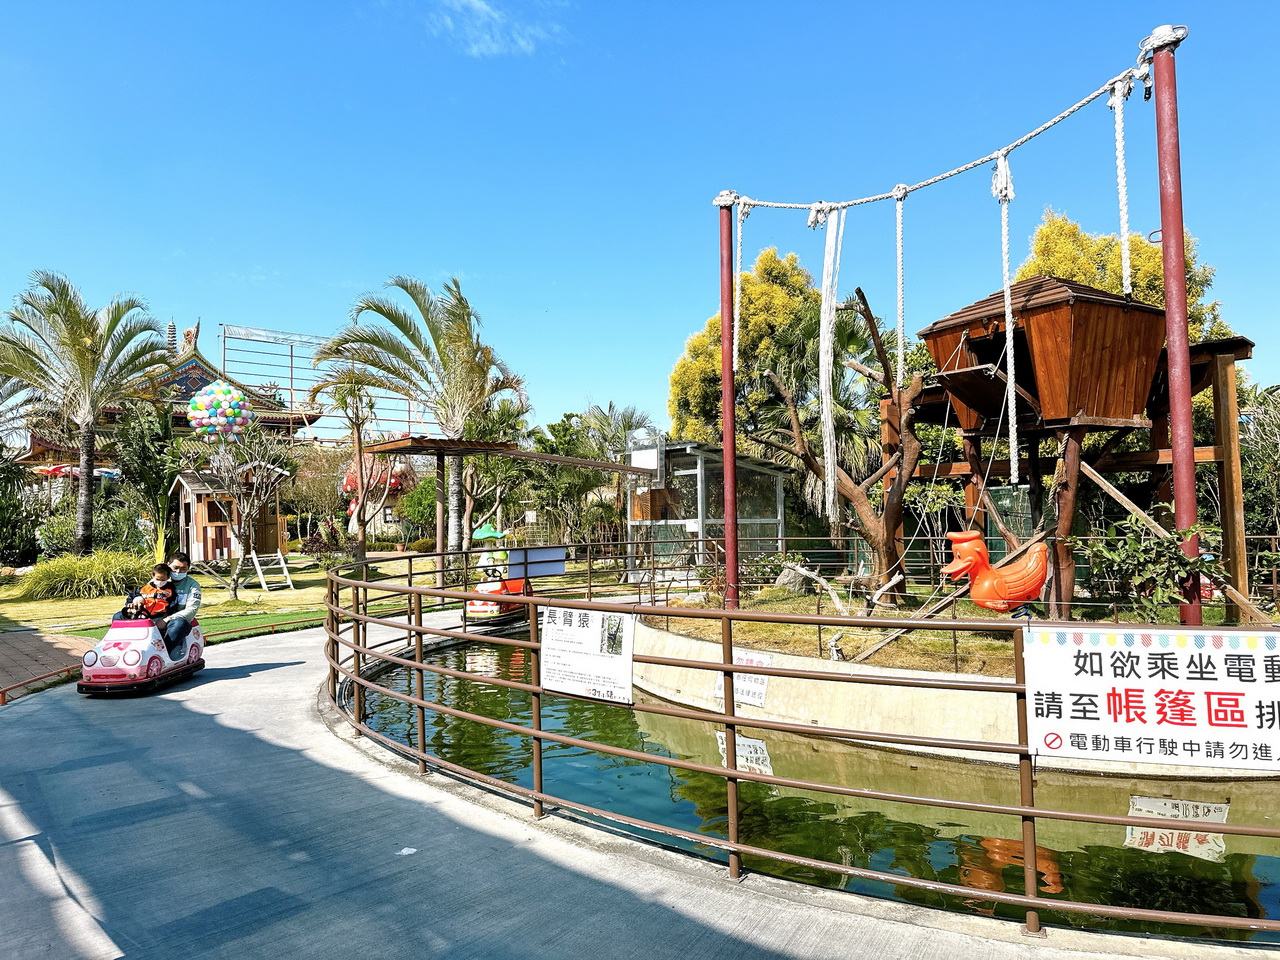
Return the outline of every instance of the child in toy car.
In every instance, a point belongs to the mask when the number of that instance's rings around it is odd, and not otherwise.
[[[159,563],[154,566],[152,578],[145,584],[127,595],[123,609],[113,617],[113,621],[145,619],[160,621],[176,607],[177,592],[171,579],[172,571],[168,564]]]

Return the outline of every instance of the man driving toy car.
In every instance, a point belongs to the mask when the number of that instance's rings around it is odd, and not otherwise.
[[[172,571],[171,580],[176,591],[176,609],[168,616],[163,628],[166,646],[171,659],[176,659],[180,656],[202,601],[202,591],[197,581],[189,575],[190,557],[186,552],[175,552],[168,565]]]

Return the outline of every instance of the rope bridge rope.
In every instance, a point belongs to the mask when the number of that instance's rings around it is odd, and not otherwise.
[[[1123,71],[1054,117],[999,149],[915,184],[898,183],[891,191],[845,201],[800,203],[762,200],[724,191],[714,200],[718,206],[737,206],[733,324],[734,334],[734,370],[738,368],[741,288],[742,226],[752,208],[808,210],[808,227],[826,229],[822,295],[819,366],[822,440],[827,464],[825,490],[828,515],[836,516],[836,450],[832,390],[834,363],[834,333],[839,267],[846,211],[852,207],[893,199],[895,203],[897,278],[897,324],[896,371],[884,371],[886,382],[891,375],[900,386],[905,376],[905,290],[903,225],[904,201],[912,193],[994,161],[992,193],[1000,203],[1003,293],[1006,330],[1006,400],[1000,420],[1007,416],[1010,453],[1010,483],[1019,484],[1017,442],[1014,331],[1009,260],[1009,204],[1014,198],[1008,155],[1105,95],[1115,116],[1115,145],[1120,216],[1122,273],[1125,295],[1131,295],[1132,286],[1128,239],[1128,200],[1125,154],[1123,105],[1138,80],[1150,91],[1150,61],[1153,48],[1183,39],[1186,29],[1168,28],[1169,37],[1153,35],[1142,42],[1137,66]],[[835,213],[838,227],[832,231],[829,218]]]

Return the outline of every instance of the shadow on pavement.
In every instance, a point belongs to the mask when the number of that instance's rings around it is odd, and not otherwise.
[[[465,958],[561,960],[568,958],[760,958],[841,954],[839,946],[814,939],[799,908],[783,954],[724,932],[760,926],[754,918],[726,917],[718,930],[663,903],[577,871],[521,846],[525,833],[517,823],[514,837],[498,837],[447,816],[425,800],[399,795],[406,782],[377,768],[363,776],[334,767],[349,761],[331,745],[283,745],[273,716],[310,710],[318,672],[285,661],[214,668],[159,696],[120,701],[89,700],[63,688],[0,710],[0,918],[6,960],[40,957],[225,958]],[[260,683],[253,698],[243,691],[255,674],[288,669]],[[200,689],[211,679],[243,681],[212,692]],[[316,723],[306,736],[329,737]],[[266,685],[287,695],[261,696]],[[389,781],[386,790],[364,777]]]

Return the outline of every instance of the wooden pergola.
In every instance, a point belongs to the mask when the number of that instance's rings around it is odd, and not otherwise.
[[[446,489],[445,458],[481,455],[576,466],[603,471],[630,474],[648,477],[656,476],[656,470],[624,464],[571,457],[524,449],[509,442],[405,436],[400,438],[369,444],[364,447],[365,453],[404,456],[432,456],[436,458],[436,550],[441,553],[446,539],[444,499],[438,492]],[[443,571],[437,570],[438,585],[443,585]]]

